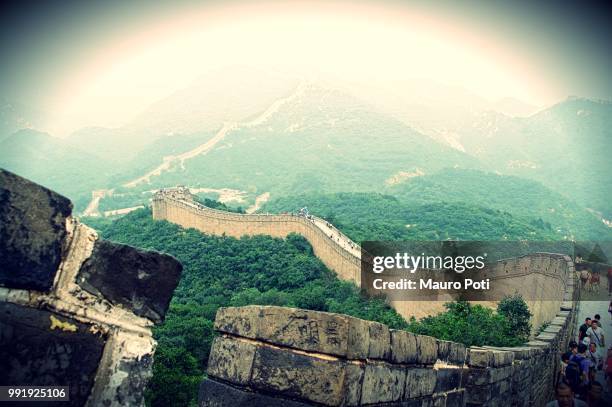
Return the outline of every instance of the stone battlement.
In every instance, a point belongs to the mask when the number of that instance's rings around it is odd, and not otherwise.
[[[284,238],[291,233],[301,234],[310,243],[316,256],[341,279],[354,282],[358,286],[362,287],[361,258],[359,251],[350,251],[329,236],[311,220],[301,216],[286,214],[240,214],[209,208],[195,202],[186,187],[164,189],[155,194],[152,203],[153,219],[166,220],[187,228],[194,228],[204,233],[237,237],[261,234]],[[501,260],[487,270],[483,277],[493,280],[504,280],[504,284],[498,284],[490,293],[489,298],[501,298],[505,295],[520,293],[526,299],[541,298],[547,301],[528,301],[533,316],[532,325],[537,327],[554,317],[564,299],[563,294],[574,287],[571,282],[574,269],[571,259],[555,253],[535,253],[519,257]],[[389,298],[389,304],[405,318],[427,316],[444,310],[443,304],[449,300],[445,292],[429,292],[426,298],[416,298],[412,300]],[[344,241],[351,241],[335,228],[333,234],[341,236]],[[495,305],[495,301],[483,299],[485,305]],[[370,294],[380,294],[371,289]],[[364,280],[365,287],[372,287]],[[352,243],[358,249],[358,244]]]
[[[182,194],[176,195],[172,189],[159,191],[153,198],[152,209],[154,219],[166,220],[187,228],[194,228],[204,233],[237,237],[262,234],[283,238],[292,233],[300,234],[309,241],[316,256],[342,279],[355,282],[359,286],[361,281],[361,267],[360,258],[344,248],[326,234],[310,220],[302,216],[290,215],[238,214],[209,208],[199,204],[191,199],[182,199]],[[345,240],[349,239],[336,230],[335,235],[341,235]]]
[[[170,255],[147,251],[99,239],[95,231],[71,217],[72,205],[67,198],[0,168],[0,331],[0,385],[70,386],[70,401],[61,404],[79,406],[107,406],[144,405],[144,390],[151,373],[152,359],[156,344],[150,329],[154,324],[162,322],[181,274],[182,265]]]
[[[199,406],[332,406],[542,406],[552,398],[552,391],[558,368],[559,350],[566,347],[575,327],[575,301],[570,310],[561,310],[544,333],[525,346],[516,348],[466,347],[461,344],[399,330],[393,330],[382,324],[339,314],[271,306],[252,306],[218,309],[214,328],[221,334],[214,341],[208,364],[208,377],[200,385]]]

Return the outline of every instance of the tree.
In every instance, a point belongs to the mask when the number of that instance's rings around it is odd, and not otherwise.
[[[518,293],[513,295],[504,297],[498,304],[497,309],[498,313],[504,316],[509,323],[508,327],[509,331],[506,333],[509,335],[513,335],[519,340],[523,342],[528,339],[531,331],[531,326],[530,319],[532,315],[526,303]]]

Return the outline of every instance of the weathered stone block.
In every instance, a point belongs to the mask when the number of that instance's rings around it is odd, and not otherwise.
[[[556,341],[558,335],[550,333],[542,332],[535,338],[535,340],[543,342],[551,342]]]
[[[483,385],[488,384],[502,380],[508,378],[512,374],[513,370],[513,366],[504,366],[506,367],[492,368],[472,368],[468,370],[466,384],[471,385]]]
[[[0,303],[0,385],[65,386],[70,386],[70,405],[84,405],[90,394],[106,339],[95,333],[91,326],[51,312],[30,308],[8,303]]]
[[[449,356],[450,350],[450,346],[451,342],[449,341],[442,340],[436,339],[437,349],[438,347],[437,355],[437,359],[443,361],[447,361]]]
[[[95,295],[102,296],[112,303],[121,305],[131,310],[137,315],[148,318],[155,322],[162,322],[166,312],[174,290],[178,284],[183,266],[172,256],[156,252],[144,251],[125,245],[99,240],[95,244],[92,255],[83,264],[77,277],[77,283],[84,289]]]
[[[278,345],[291,347],[297,349],[345,357],[349,359],[367,359],[370,349],[370,327],[373,323],[344,315],[275,306],[248,306],[242,307],[219,308],[214,325],[216,330],[238,336],[259,340]],[[377,348],[375,342],[373,349]]]
[[[562,326],[556,325],[550,325],[546,327],[542,332],[547,333],[554,335],[558,334],[563,328]]]
[[[365,365],[362,363],[352,362],[348,362],[345,367],[344,387],[343,391],[344,395],[344,404],[347,406],[356,406],[360,403],[362,392],[362,384],[365,373]]]
[[[373,359],[390,359],[391,350],[390,345],[391,345],[390,330],[386,325],[376,322],[369,322],[369,345],[368,358]]]
[[[510,381],[506,380],[503,380],[498,382],[486,385],[480,386],[466,386],[466,402],[474,404],[483,404],[497,395],[504,393],[509,390],[511,385]]]
[[[292,400],[270,396],[238,388],[209,379],[204,379],[199,387],[198,402],[200,407],[301,407],[306,407],[311,405]]]
[[[417,357],[417,363],[422,364],[432,364],[436,362],[437,358],[437,346],[435,338],[423,335],[416,335],[417,346],[418,350]]]
[[[417,345],[416,334],[402,330],[390,330],[391,340],[391,360],[395,363],[408,363],[406,364],[416,363],[418,350]]]
[[[453,364],[462,365],[465,363],[467,352],[466,346],[461,343],[450,342],[448,362]]]
[[[446,398],[446,403],[445,407],[464,407],[464,399],[465,393],[463,389],[459,390],[447,393]]]
[[[295,353],[289,350],[272,348],[267,346],[259,346],[255,353],[250,383],[253,388],[268,392],[276,392],[285,397],[301,399],[332,406],[340,404],[344,397],[343,388],[345,373],[345,362],[331,357],[321,358]]]
[[[422,368],[416,367],[407,369],[405,394],[404,399],[412,399],[432,395],[436,386],[436,372],[430,368]]]
[[[512,352],[495,350],[491,349],[477,348],[473,347],[469,349],[469,354],[468,365],[476,367],[499,367],[512,364],[515,355]]]
[[[71,215],[72,205],[68,199],[50,190],[7,171],[0,169],[0,286],[43,291],[48,291],[52,287],[55,275],[61,261],[62,252],[67,233],[66,228],[66,219]]]
[[[406,378],[406,372],[404,368],[399,367],[384,363],[368,363],[365,367],[365,374],[363,380],[361,404],[377,404],[399,401],[403,396]]]
[[[461,387],[461,382],[463,371],[463,369],[459,368],[439,368],[434,370],[436,375],[436,380],[435,393],[444,392],[457,389]]]
[[[518,360],[522,360],[529,359],[535,355],[537,351],[536,349],[529,347],[489,347],[485,346],[484,348],[489,349],[494,349],[498,350],[509,351],[514,354],[514,361]]]
[[[249,382],[255,354],[257,347],[255,344],[231,338],[220,337],[216,337],[213,343],[210,354],[208,364],[208,375],[230,382],[246,386]]]

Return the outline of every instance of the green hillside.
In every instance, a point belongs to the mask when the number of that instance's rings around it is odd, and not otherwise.
[[[358,242],[366,240],[443,240],[448,239],[471,240],[546,240],[559,239],[558,235],[546,224],[538,219],[515,216],[510,213],[473,204],[458,202],[415,203],[403,201],[396,197],[374,193],[337,193],[333,194],[306,194],[275,199],[265,205],[262,211],[272,213],[296,210],[306,205],[311,213],[327,219],[354,240]]]
[[[612,114],[612,102],[571,98],[527,118],[511,118],[492,112],[484,115],[477,121],[458,131],[461,143],[469,153],[474,155],[491,167],[503,173],[536,180],[587,207],[595,209],[609,219],[612,215],[612,208],[609,202],[612,195],[612,184],[609,179],[609,175],[612,170],[610,159],[612,157],[610,121]]]
[[[603,224],[600,219],[569,198],[544,186],[538,182],[513,176],[505,176],[480,171],[468,170],[446,169],[435,174],[414,178],[408,182],[392,186],[386,192],[395,196],[405,202],[425,204],[439,202],[470,203],[507,212],[519,217],[537,219],[550,224],[557,238],[570,238],[588,240],[612,239],[612,229]]]
[[[239,239],[204,235],[193,229],[186,230],[164,221],[153,221],[149,210],[138,210],[114,222],[100,221],[95,224],[104,238],[144,248],[166,252],[178,258],[184,265],[183,275],[174,295],[165,323],[153,332],[160,345],[155,353],[154,376],[149,386],[148,401],[152,406],[189,405],[197,395],[197,387],[204,373],[213,336],[213,323],[216,311],[221,306],[239,306],[251,304],[288,306],[349,314],[360,318],[378,321],[395,328],[405,328],[408,324],[381,299],[368,299],[361,296],[358,289],[351,283],[341,281],[314,256],[311,248],[304,238],[292,234],[286,240],[264,236]]]
[[[420,170],[428,173],[447,167],[456,166],[470,168],[479,167],[479,163],[471,157],[422,135],[404,124],[383,114],[343,93],[315,86],[306,90],[303,94],[280,108],[269,119],[251,126],[242,126],[231,132],[210,152],[185,162],[184,167],[152,179],[153,186],[183,184],[195,186],[221,187],[263,192],[270,191],[273,195],[328,191],[361,191],[382,189],[386,181],[399,172]]]

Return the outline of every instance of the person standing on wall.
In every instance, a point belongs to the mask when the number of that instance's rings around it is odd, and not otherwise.
[[[578,341],[579,343],[582,342],[585,336],[587,331],[591,325],[591,319],[592,318],[588,317],[585,319],[585,323],[579,327],[579,332]]]
[[[599,327],[599,320],[593,320],[590,327],[587,331],[586,336],[590,338],[590,344],[594,344],[596,347],[596,353],[598,361],[602,360],[604,356],[603,351],[605,348],[605,340],[604,333],[603,329]],[[597,368],[601,368],[598,364]]]
[[[546,404],[546,407],[587,407],[587,405],[584,401],[574,398],[574,392],[570,386],[566,382],[561,381],[556,387],[555,396],[555,400],[552,401]]]

